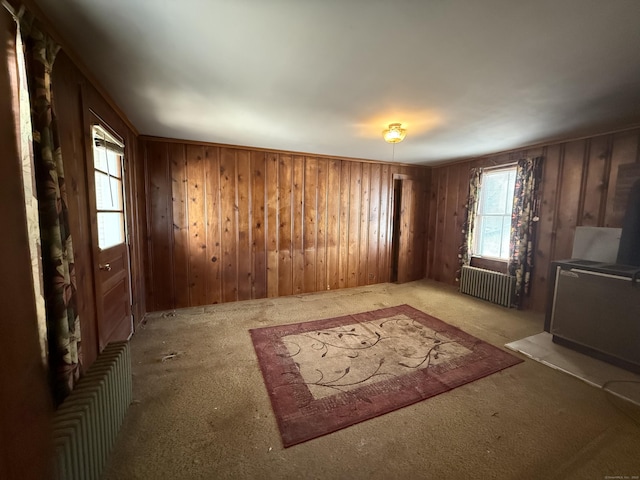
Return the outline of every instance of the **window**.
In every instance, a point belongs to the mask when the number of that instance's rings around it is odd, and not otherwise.
[[[507,260],[509,256],[509,249],[511,218],[516,171],[516,166],[507,168],[482,173],[482,181],[480,189],[476,225],[473,242],[473,255]]]
[[[94,166],[98,235],[98,245],[101,250],[125,243],[125,223],[123,194],[122,163],[123,145],[99,126],[93,126],[94,138]]]

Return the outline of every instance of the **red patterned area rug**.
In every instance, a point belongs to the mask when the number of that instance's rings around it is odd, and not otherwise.
[[[517,364],[522,360],[408,305],[402,305],[363,313],[303,323],[253,329],[250,333],[281,434],[284,448],[312,439],[434,396]]]

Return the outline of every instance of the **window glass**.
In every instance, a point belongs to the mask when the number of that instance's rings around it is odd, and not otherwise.
[[[96,208],[96,215],[98,235],[98,246],[102,250],[125,243],[125,227],[122,158],[123,145],[99,126],[94,126],[93,130],[94,142],[93,150]],[[112,144],[120,150],[115,151],[108,146]],[[101,147],[95,144],[100,143]]]
[[[120,155],[103,147],[94,147],[94,168],[115,177],[120,178],[121,176]]]
[[[515,181],[516,167],[510,168],[487,172],[483,174],[479,195],[478,212],[477,212],[473,254],[479,256],[503,259],[509,259],[509,245],[511,218]]]
[[[95,171],[96,204],[98,210],[123,210],[122,183],[120,179],[111,177],[99,171]]]
[[[97,212],[98,236],[98,240],[99,248],[103,250],[110,247],[124,243],[125,239],[124,232],[124,216],[122,212]]]

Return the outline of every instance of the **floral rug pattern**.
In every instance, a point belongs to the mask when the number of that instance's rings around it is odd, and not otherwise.
[[[285,448],[420,401],[499,371],[522,361],[516,357],[408,305],[402,305],[362,313],[302,323],[253,329],[250,333]]]

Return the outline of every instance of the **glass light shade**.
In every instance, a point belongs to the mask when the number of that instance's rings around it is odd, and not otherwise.
[[[400,142],[405,138],[406,134],[406,130],[401,128],[401,123],[393,123],[389,125],[389,128],[383,131],[383,136],[384,140],[388,143],[396,143]]]

